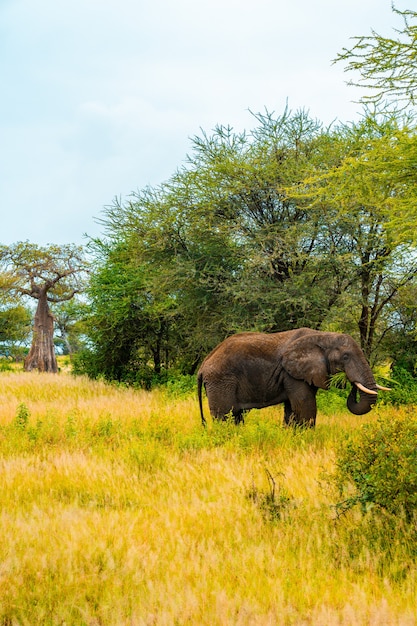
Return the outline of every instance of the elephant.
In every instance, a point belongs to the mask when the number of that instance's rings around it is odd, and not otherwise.
[[[352,385],[347,401],[347,407],[353,414],[362,415],[370,411],[377,399],[378,389],[389,390],[376,384],[369,365],[360,347],[350,335],[334,332],[325,332],[307,328],[299,328],[275,333],[247,332],[235,334],[225,339],[206,356],[197,373],[198,395],[202,424],[207,424],[203,413],[202,388],[205,388],[212,418],[225,420],[230,414],[237,424],[244,421],[244,413],[253,408],[261,408],[284,403],[284,425],[315,427],[317,413],[316,394],[318,389],[328,389],[331,375],[343,371]]]

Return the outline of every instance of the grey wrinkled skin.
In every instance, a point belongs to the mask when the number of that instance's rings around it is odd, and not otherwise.
[[[202,402],[202,387],[206,390],[211,415],[217,419],[225,419],[229,415],[233,415],[236,425],[242,421],[244,413],[253,408],[261,408],[284,403],[284,424],[314,427],[316,420],[316,395],[318,388],[327,389],[331,375],[343,370],[353,386],[347,401],[348,409],[358,416],[370,411],[377,397],[357,388],[355,383],[359,383],[371,391],[376,392],[377,388],[372,372],[360,347],[348,334],[316,331],[308,328],[299,329],[270,334],[260,333],[241,333],[233,335],[223,341],[205,358],[198,371],[198,393],[202,423],[205,425]]]

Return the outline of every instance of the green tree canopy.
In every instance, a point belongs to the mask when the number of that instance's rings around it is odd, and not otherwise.
[[[21,348],[29,339],[31,328],[31,313],[28,308],[20,304],[16,305],[11,305],[0,308],[0,354],[4,356],[15,357],[21,352]]]
[[[325,215],[327,239],[335,257],[349,271],[342,273],[345,277],[344,291],[350,292],[349,306],[356,316],[361,344],[368,358],[375,347],[375,336],[382,337],[396,315],[392,308],[399,293],[416,277],[417,265],[415,233],[416,219],[415,212],[409,209],[410,201],[415,189],[415,183],[408,184],[408,180],[398,176],[399,164],[407,151],[410,142],[415,140],[415,130],[405,125],[394,115],[381,116],[368,114],[359,123],[344,127],[346,146],[345,155],[336,166],[305,181],[304,193],[314,198],[313,202],[319,205]]]
[[[300,182],[315,173],[328,171],[341,161],[349,141],[341,131],[325,129],[303,111],[292,113],[286,109],[278,118],[267,112],[255,116],[257,127],[250,133],[235,134],[231,128],[217,127],[212,134],[194,138],[187,164],[158,189],[146,189],[135,194],[124,205],[117,200],[104,211],[105,238],[90,242],[95,264],[90,294],[93,303],[90,330],[95,358],[89,364],[112,378],[126,378],[151,364],[155,373],[174,366],[192,373],[204,354],[227,335],[240,330],[279,330],[305,325],[319,328],[333,306],[339,303],[351,281],[350,270],[342,261],[344,253],[334,244],[337,233],[330,230],[327,219],[335,217],[330,204],[314,203],[298,193]]]
[[[2,271],[0,274],[0,355],[15,357],[21,355],[23,345],[29,340],[31,329],[31,313],[29,308],[20,303],[16,303],[16,300],[10,292],[11,287],[13,283],[13,277],[10,272]]]
[[[417,218],[416,212],[417,200],[416,178],[417,166],[417,146],[414,114],[412,110],[398,124],[398,114],[392,114],[389,123],[385,118],[385,128],[380,136],[374,134],[360,152],[347,158],[330,185],[334,191],[342,176],[358,183],[358,176],[369,184],[368,200],[376,192],[380,197],[376,204],[383,213],[378,220],[379,230],[384,242],[378,255],[390,259],[389,268],[375,258],[372,264],[375,270],[378,264],[380,268],[374,278],[373,306],[369,301],[371,289],[362,289],[362,325],[361,334],[364,342],[368,341],[377,317],[391,308],[393,304],[398,304],[402,310],[390,315],[391,325],[385,320],[383,333],[387,334],[403,317],[402,294],[412,292],[416,265],[416,255],[415,251]],[[413,10],[400,11],[393,6],[393,12],[402,19],[402,28],[397,29],[394,37],[386,37],[372,31],[371,35],[356,37],[354,47],[343,50],[336,60],[347,62],[346,71],[360,73],[360,79],[351,82],[367,90],[361,101],[376,105],[376,113],[391,109],[410,110],[416,104],[417,76],[417,12]],[[351,190],[358,201],[363,194],[363,183]],[[366,119],[371,120],[376,128],[376,115],[368,115]],[[364,270],[361,277],[370,278],[373,272]]]

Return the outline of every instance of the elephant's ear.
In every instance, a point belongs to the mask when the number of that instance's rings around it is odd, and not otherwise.
[[[284,352],[282,356],[282,366],[294,379],[303,380],[308,383],[324,389],[328,389],[328,371],[326,358],[324,353],[311,337],[302,337],[291,344]]]

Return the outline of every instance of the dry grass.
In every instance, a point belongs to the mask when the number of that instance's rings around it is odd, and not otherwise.
[[[243,427],[220,423],[202,431],[195,397],[172,398],[160,391],[149,392],[120,389],[64,374],[55,376],[7,372],[0,374],[0,624],[167,625],[321,625],[416,625],[416,564],[406,556],[400,541],[392,538],[389,558],[374,547],[358,511],[336,520],[333,507],[336,495],[322,476],[334,466],[334,445],[362,419],[351,415],[319,416],[316,431],[295,432],[281,428],[279,408],[250,413]]]

